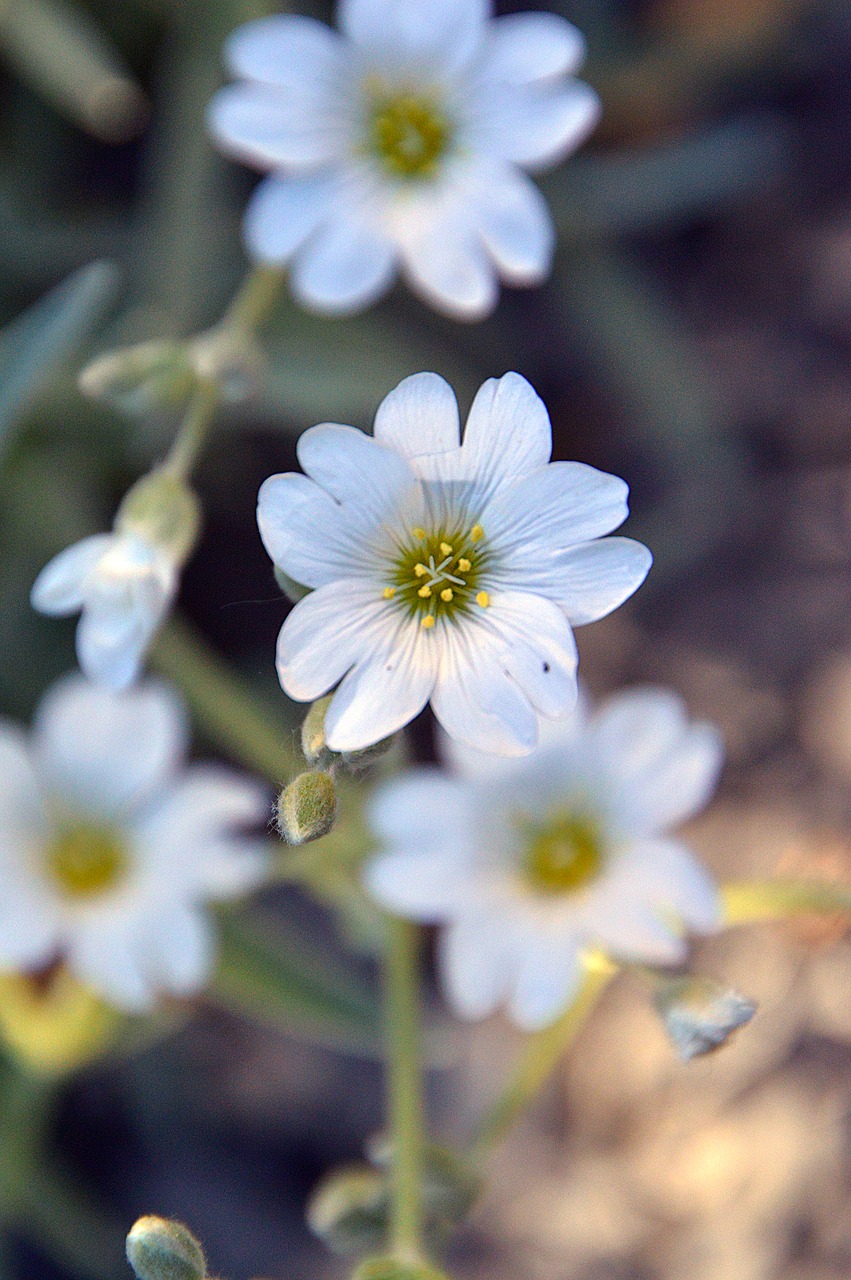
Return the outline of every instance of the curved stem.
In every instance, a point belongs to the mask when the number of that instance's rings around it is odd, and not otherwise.
[[[475,1159],[484,1160],[509,1132],[554,1070],[566,1050],[578,1034],[616,969],[601,963],[588,971],[576,999],[555,1023],[530,1036],[516,1072],[501,1095],[485,1116],[470,1153]]]
[[[417,925],[394,917],[389,920],[385,975],[389,1077],[388,1084],[388,1111],[393,1144],[391,1235],[392,1250],[401,1260],[416,1261],[422,1256],[422,1213],[421,1194],[423,1153],[425,1134],[423,1111],[418,961],[419,939]]]
[[[779,879],[764,881],[756,880],[729,882],[721,887],[724,908],[724,921],[728,926],[782,918],[795,915],[814,913],[842,913],[851,917],[851,889],[847,885],[811,880],[790,880]]]

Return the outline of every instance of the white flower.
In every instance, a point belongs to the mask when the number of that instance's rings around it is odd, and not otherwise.
[[[419,769],[386,784],[372,801],[371,824],[387,850],[366,866],[366,882],[374,897],[389,910],[421,922],[442,924],[438,958],[448,998],[459,1016],[480,1019],[506,1003],[513,1019],[526,1030],[545,1026],[569,1005],[582,977],[584,953],[599,949],[619,960],[662,965],[681,962],[687,952],[681,929],[712,932],[721,923],[718,889],[687,848],[666,833],[707,803],[722,761],[721,741],[712,726],[689,722],[680,699],[665,690],[643,689],[617,695],[590,716],[581,705],[573,719],[551,727],[546,743],[521,762],[484,757],[446,741],[453,772]]]
[[[184,996],[202,987],[213,965],[213,936],[202,903],[237,896],[260,882],[267,862],[257,842],[235,835],[232,828],[265,820],[269,806],[262,786],[214,766],[183,767],[187,731],[180,703],[168,687],[154,681],[117,695],[71,675],[54,686],[41,702],[30,736],[7,721],[0,721],[0,876],[0,968],[34,972],[61,958],[75,977],[116,1006],[133,1012],[149,1008],[160,991]]]
[[[326,424],[307,430],[298,441],[297,456],[306,473],[271,476],[260,489],[257,519],[266,550],[285,575],[314,590],[294,606],[279,635],[277,669],[283,689],[296,700],[312,702],[341,681],[325,716],[326,743],[334,751],[357,751],[388,736],[414,718],[428,702],[448,733],[473,747],[505,754],[524,754],[538,741],[538,716],[557,718],[570,713],[576,697],[576,651],[571,626],[596,620],[622,603],[643,581],[652,559],[645,546],[625,538],[603,538],[627,516],[627,485],[621,480],[574,461],[549,463],[552,430],[545,407],[527,381],[513,372],[483,384],[470,410],[462,445],[457,404],[450,386],[436,374],[424,373],[405,379],[379,406],[372,439],[352,427]]]
[[[340,0],[339,33],[308,17],[289,15],[260,19],[237,30],[225,45],[229,68],[242,82],[221,90],[210,105],[209,124],[221,146],[247,163],[272,172],[257,188],[247,212],[245,232],[250,253],[264,263],[291,264],[292,289],[305,306],[334,313],[365,308],[390,286],[398,270],[429,304],[463,320],[485,316],[497,303],[498,276],[515,285],[537,284],[548,275],[555,237],[546,202],[525,172],[550,168],[578,147],[600,115],[597,94],[573,77],[584,56],[584,38],[571,24],[551,13],[526,13],[491,19],[489,0]]]

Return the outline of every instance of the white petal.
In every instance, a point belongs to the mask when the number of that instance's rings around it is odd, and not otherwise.
[[[83,606],[86,579],[113,541],[113,535],[106,533],[88,537],[62,551],[47,564],[37,577],[31,591],[31,602],[34,608],[41,612],[53,615],[65,615],[79,610]]]
[[[479,230],[486,248],[503,279],[514,285],[532,285],[540,282],[548,275],[555,245],[555,231],[546,202],[537,188],[521,171],[504,166],[496,172],[488,188],[480,197],[478,215]]]
[[[435,373],[425,372],[407,377],[384,398],[375,416],[374,437],[378,442],[410,459],[457,449],[460,443],[460,422],[457,402],[454,391],[444,379]]]
[[[524,942],[524,951],[514,985],[509,1006],[510,1016],[521,1029],[528,1031],[540,1030],[563,1013],[576,995],[583,973],[577,938],[563,934],[557,937],[531,936]]]
[[[297,93],[314,90],[316,82],[327,83],[342,74],[345,64],[345,46],[335,31],[325,24],[301,15],[287,14],[262,18],[246,23],[230,35],[224,46],[225,59],[232,75],[286,88]]]
[[[144,968],[146,948],[143,924],[132,918],[123,915],[114,919],[94,918],[68,940],[66,959],[69,967],[76,977],[94,989],[113,1005],[130,1013],[144,1013],[155,1005],[156,988]]]
[[[297,253],[292,266],[291,282],[294,295],[305,306],[323,313],[340,314],[363,309],[379,298],[392,284],[396,271],[397,253],[392,241],[363,217],[345,216],[337,211],[333,219],[319,229]]]
[[[268,85],[239,83],[222,88],[213,98],[208,109],[208,125],[219,145],[230,154],[257,168],[314,169],[338,159],[345,155],[349,139],[349,128],[343,114],[335,112],[333,97],[324,90],[303,95],[292,94]]]
[[[438,942],[438,965],[448,1000],[456,1015],[469,1020],[477,1020],[491,1015],[508,994],[514,966],[511,931],[500,917],[477,913],[455,921],[442,930]]]
[[[13,835],[20,836],[43,829],[45,818],[43,800],[31,750],[25,733],[17,726],[0,718],[0,840]]]
[[[59,916],[54,902],[44,893],[39,891],[33,877],[27,884],[19,883],[19,878],[4,867],[3,899],[0,903],[0,968],[21,970],[36,969],[54,961],[61,940]]]
[[[207,849],[237,828],[266,824],[271,814],[270,797],[266,788],[254,780],[213,764],[188,768],[143,817],[135,828],[138,835],[150,848],[150,856],[161,869],[187,858],[197,864],[198,874],[193,881],[200,890],[204,887]]]
[[[664,965],[682,963],[687,953],[687,944],[668,927],[651,908],[629,896],[616,898],[613,894],[601,894],[595,909],[588,909],[583,915],[582,926],[589,941],[601,946],[618,959]]]
[[[644,581],[652,564],[652,554],[643,544],[623,537],[610,537],[568,549],[557,555],[536,574],[530,569],[529,587],[556,600],[574,626],[587,624],[606,616],[632,596]]]
[[[657,910],[672,910],[688,929],[702,933],[712,932],[721,926],[722,918],[722,905],[718,886],[711,876],[687,848],[672,840],[641,840],[629,848],[612,872],[611,880],[617,894],[628,892]]]
[[[502,663],[507,674],[514,679],[538,712],[550,718],[563,718],[571,712],[577,700],[576,673],[578,658],[571,629],[558,606],[540,597],[519,592],[501,592],[494,596],[486,613],[486,623],[497,632],[502,643]]]
[[[358,662],[385,648],[395,633],[395,609],[381,598],[380,588],[369,583],[348,579],[321,586],[295,605],[285,621],[278,638],[276,664],[281,685],[288,695],[298,701],[312,701],[326,693]]]
[[[425,302],[455,319],[469,321],[482,319],[495,308],[498,297],[498,284],[493,266],[472,231],[460,234],[451,226],[444,226],[442,220],[422,235],[406,236],[402,248],[404,273],[411,288],[421,296]]]
[[[435,683],[439,651],[432,641],[436,638],[423,631],[416,622],[395,611],[393,627],[383,626],[379,644],[370,645],[368,653],[346,676],[333,698],[325,716],[326,738],[329,749],[336,751],[360,750],[395,733],[418,715],[428,701]]]
[[[319,587],[347,575],[356,561],[358,549],[353,543],[352,524],[341,507],[327,491],[308,477],[295,473],[287,473],[269,477],[262,485],[258,496],[257,519],[262,541],[272,560],[297,582],[309,587]]]
[[[43,698],[36,715],[34,734],[35,756],[47,784],[70,802],[79,804],[83,813],[114,815],[135,806],[162,786],[174,774],[186,750],[187,728],[183,707],[169,686],[153,680],[136,689],[117,695],[87,683],[82,677],[70,676],[55,684]]]
[[[499,546],[500,559],[517,578],[517,586],[527,582],[533,590],[535,569],[547,569],[551,557],[560,550],[602,535],[621,524],[628,514],[627,499],[628,487],[623,480],[581,463],[560,461],[540,466],[531,474],[522,475],[522,436],[517,443],[516,481],[500,490],[482,513],[482,522],[489,539]]]
[[[81,669],[90,680],[112,691],[126,690],[138,678],[146,650],[167,608],[170,598],[162,596],[156,610],[130,611],[121,603],[111,607],[86,607],[77,628],[76,637],[76,650]]]
[[[456,915],[459,900],[465,893],[468,879],[463,862],[451,853],[446,854],[411,852],[383,854],[373,859],[367,864],[363,874],[367,889],[379,904],[392,913],[424,923],[435,924]]]
[[[456,828],[461,828],[469,822],[468,791],[455,780],[435,768],[421,768],[392,779],[378,788],[369,802],[367,814],[370,827],[384,843],[408,846],[427,844],[431,847],[455,848],[456,844]]]
[[[408,61],[421,70],[426,63],[432,68],[447,71],[455,70],[468,62],[480,48],[490,10],[489,0],[404,0],[341,0],[338,19],[340,27],[373,60],[382,59],[386,62]]]
[[[485,144],[495,155],[528,169],[552,167],[577,148],[594,128],[600,116],[600,101],[593,89],[581,82],[571,81],[565,87],[535,86],[525,87],[493,86],[480,103],[482,114],[480,126]]]
[[[601,708],[592,726],[594,748],[606,765],[617,787],[624,824],[636,834],[655,834],[685,821],[704,806],[713,793],[723,760],[723,746],[718,732],[709,724],[689,722],[683,702],[674,694],[666,690],[648,688],[618,695]]]
[[[432,695],[432,708],[437,719],[448,734],[474,749],[508,756],[525,755],[535,746],[538,734],[537,716],[528,698],[505,669],[505,646],[502,639],[483,626],[440,624],[443,628],[444,642],[436,686]]]
[[[207,982],[213,970],[214,962],[213,934],[210,923],[201,911],[181,906],[174,906],[160,910],[147,924],[147,944],[144,955],[143,964],[151,982],[156,988],[177,996],[188,996],[200,990]]]
[[[406,460],[395,451],[355,428],[336,424],[321,424],[307,430],[301,435],[297,447],[297,458],[305,472],[349,511],[356,514],[364,529],[380,524],[405,501],[407,493],[416,485],[414,474]]]
[[[525,378],[511,371],[500,378],[487,380],[477,393],[467,419],[462,446],[465,471],[474,481],[483,505],[502,484],[521,478],[542,467],[549,461],[552,445],[550,419],[543,402]]]
[[[522,85],[551,80],[574,73],[585,58],[585,39],[577,28],[558,15],[544,12],[528,12],[499,17],[488,26],[485,46],[482,57],[482,71],[487,77],[503,83]]]
[[[271,175],[260,182],[253,193],[246,209],[244,228],[247,246],[254,258],[271,263],[284,265],[318,228],[333,207],[338,187],[338,177],[333,173],[323,173],[289,177]]]

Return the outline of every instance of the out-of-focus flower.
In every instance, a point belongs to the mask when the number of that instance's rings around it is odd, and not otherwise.
[[[373,800],[371,825],[386,848],[366,868],[367,887],[386,909],[419,921],[443,924],[439,955],[447,995],[459,1016],[484,1017],[505,1002],[518,1025],[530,1030],[548,1024],[568,1005],[582,977],[584,953],[599,949],[616,959],[661,965],[681,962],[687,953],[682,928],[708,933],[721,923],[717,887],[685,847],[665,833],[703,806],[713,789],[722,759],[721,741],[712,726],[689,722],[679,698],[665,690],[645,689],[617,695],[591,716],[581,705],[570,721],[551,726],[539,750],[522,761],[497,760],[445,742],[453,772],[420,769],[386,784]]]
[[[526,172],[551,168],[581,144],[598,119],[600,102],[592,89],[573,78],[584,57],[584,38],[571,24],[551,13],[522,13],[492,20],[487,0],[341,0],[339,33],[312,19],[292,14],[261,19],[236,30],[225,46],[228,66],[241,81],[218,92],[209,109],[210,128],[222,147],[249,164],[271,172],[256,191],[247,211],[245,233],[250,253],[262,262],[291,265],[292,289],[302,304],[322,311],[345,312],[368,306],[389,287],[398,271],[430,305],[468,321],[486,315],[497,303],[498,276],[515,285],[538,284],[548,273],[556,237],[546,203]]]
[[[233,829],[265,819],[269,803],[261,785],[214,766],[181,767],[186,746],[186,727],[180,702],[168,687],[153,681],[116,695],[71,675],[52,687],[41,703],[30,736],[8,722],[0,722],[0,868],[4,890],[0,904],[0,969],[34,973],[61,960],[73,976],[118,1008],[140,1012],[152,1006],[159,991],[186,996],[203,986],[213,964],[213,934],[202,903],[241,895],[261,881],[267,858],[257,842],[235,834]]]
[[[261,486],[258,508],[259,529],[269,555],[290,577],[314,589],[294,606],[279,635],[276,666],[283,689],[294,699],[312,702],[340,682],[323,720],[326,745],[333,751],[356,751],[387,737],[413,719],[429,701],[446,732],[478,749],[513,755],[529,752],[537,741],[539,716],[559,718],[570,713],[576,699],[576,651],[571,625],[594,621],[617,607],[641,585],[652,559],[646,547],[626,538],[603,538],[627,517],[627,484],[580,462],[550,462],[551,430],[546,408],[527,381],[513,372],[485,383],[475,398],[461,444],[458,408],[452,388],[436,374],[423,373],[404,380],[379,406],[372,438],[351,427],[325,424],[306,431],[296,451],[307,476],[290,473],[271,477]]]
[[[138,676],[146,650],[170,608],[178,588],[180,570],[194,545],[200,521],[197,499],[182,481],[164,472],[152,472],[130,490],[118,511],[113,532],[90,536],[62,551],[42,569],[32,588],[31,601],[36,610],[58,617],[83,610],[76,634],[77,655],[83,671],[92,680],[116,691],[128,687]]]

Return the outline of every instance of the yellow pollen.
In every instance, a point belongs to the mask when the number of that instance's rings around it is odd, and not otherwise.
[[[394,597],[396,588],[392,587],[386,587],[383,592],[384,599],[390,599]]]
[[[490,600],[489,594],[485,591],[479,591],[475,598],[477,603],[483,608],[488,607]]]
[[[446,542],[440,542],[440,549],[441,553],[445,556],[451,555],[453,551],[453,547]]]
[[[429,571],[427,566],[421,563],[417,563],[414,567],[414,572],[417,577],[421,577],[427,575]]]
[[[425,585],[418,590],[418,597],[425,599],[431,597],[432,593],[431,587]]]
[[[424,629],[430,629],[434,627],[435,623],[435,619],[433,615],[430,614],[423,617],[420,624]]]
[[[425,539],[427,535],[425,530],[419,526],[415,526],[411,531],[413,536],[418,539]]]
[[[471,569],[471,561],[466,558],[461,558],[458,562],[458,568],[461,573],[465,573]]]
[[[446,588],[440,592],[440,598],[445,602],[450,602],[453,598],[453,592],[451,588]]]
[[[470,532],[470,540],[475,543],[481,540],[484,535],[484,531],[481,525],[477,524],[473,526]]]

